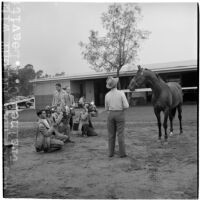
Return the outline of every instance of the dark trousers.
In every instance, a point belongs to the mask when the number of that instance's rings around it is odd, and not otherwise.
[[[125,119],[125,115],[123,111],[110,111],[108,117],[107,121],[108,135],[108,140],[109,156],[113,156],[114,154],[115,146],[116,134],[117,132],[119,148],[119,152],[120,156],[122,156],[126,155],[125,148],[124,135]]]
[[[70,127],[71,132],[73,128],[73,116],[71,116],[70,119],[69,123]]]
[[[59,127],[58,131],[62,133],[63,131],[64,133],[64,134],[68,136],[70,139],[70,125],[69,124],[71,115],[67,115],[66,112],[63,112],[63,117],[61,123],[62,121],[63,125],[62,127]]]

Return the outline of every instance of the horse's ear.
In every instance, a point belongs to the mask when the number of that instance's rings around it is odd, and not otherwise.
[[[141,69],[141,75],[143,75],[143,73],[144,69],[142,67]]]
[[[140,66],[142,65],[138,65],[138,70],[141,71],[144,69]]]

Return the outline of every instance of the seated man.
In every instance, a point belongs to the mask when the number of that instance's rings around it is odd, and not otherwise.
[[[55,151],[61,149],[64,144],[61,140],[54,138],[56,137],[52,134],[56,131],[55,130],[54,126],[50,126],[46,119],[46,111],[44,110],[39,110],[41,111],[37,112],[37,116],[39,117],[38,123],[38,127],[36,135],[35,147],[37,152],[42,151],[46,152],[50,152]]]
[[[91,117],[89,112],[88,111],[88,107],[87,103],[84,107],[83,111],[80,113],[80,117],[79,130],[83,131],[82,132],[82,136],[97,136],[97,134],[94,130],[94,128],[91,122]]]
[[[88,110],[91,115],[91,117],[97,117],[98,115],[98,111],[93,101],[89,103],[88,106]]]
[[[62,133],[59,129],[59,124],[62,119],[62,111],[60,115],[56,115],[54,110],[53,112],[49,106],[46,106],[45,108],[46,114],[46,118],[50,126],[54,126],[55,130],[53,134],[54,136],[55,134],[55,138],[64,141],[62,142],[67,142],[69,138],[67,135],[62,134]],[[58,110],[60,110],[59,108]]]
[[[83,108],[85,103],[85,97],[83,95],[79,100],[78,105],[79,103],[79,107]]]

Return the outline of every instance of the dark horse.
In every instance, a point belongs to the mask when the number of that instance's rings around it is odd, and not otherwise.
[[[169,116],[170,122],[170,134],[173,134],[173,118],[175,117],[176,109],[178,110],[178,116],[180,124],[180,135],[182,132],[182,104],[183,100],[182,89],[180,85],[178,83],[174,82],[170,82],[166,83],[156,74],[150,70],[141,68],[141,66],[138,66],[138,70],[135,77],[133,78],[132,79],[128,87],[131,91],[134,91],[136,87],[137,88],[141,86],[143,84],[148,84],[152,90],[152,102],[154,107],[154,111],[157,118],[159,133],[159,139],[160,141],[162,135],[161,128],[161,123],[160,112],[163,111],[164,113],[164,118],[163,127],[165,131],[165,140],[167,141],[168,136],[167,133],[167,121]]]

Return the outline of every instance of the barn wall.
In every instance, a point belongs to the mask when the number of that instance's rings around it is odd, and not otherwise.
[[[80,93],[80,81],[70,81],[71,92],[74,96],[76,103],[79,99],[81,94]]]
[[[91,81],[86,81],[86,87],[85,85],[86,91],[86,101],[89,102],[94,101],[94,83],[91,79]]]
[[[52,105],[52,103],[53,95],[35,95],[35,106],[36,110],[43,109],[48,105]]]
[[[55,84],[59,81],[48,81],[44,82],[39,82],[34,84],[34,95],[52,95],[55,91]],[[70,81],[68,80],[63,80],[58,82],[61,83],[62,87],[66,86],[70,86]]]

